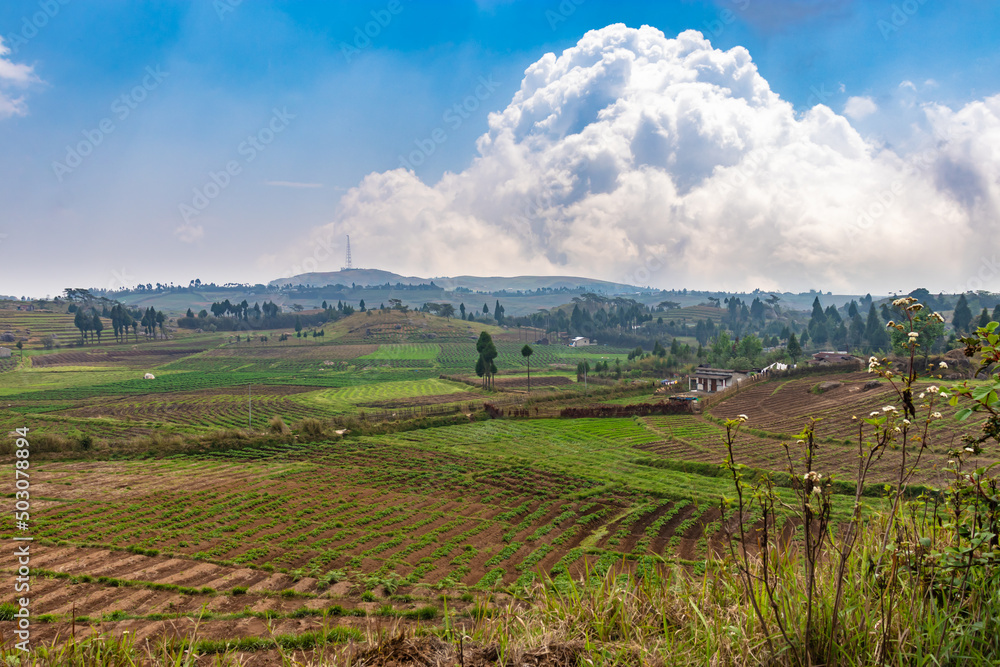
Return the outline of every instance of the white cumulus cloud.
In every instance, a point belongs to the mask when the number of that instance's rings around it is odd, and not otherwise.
[[[853,119],[859,120],[868,116],[878,111],[878,106],[871,97],[853,96],[848,98],[844,108],[844,114]]]
[[[937,148],[918,156],[902,156],[865,140],[844,117],[822,104],[800,113],[771,89],[744,48],[717,50],[698,32],[687,31],[670,40],[655,28],[614,25],[588,33],[560,55],[546,54],[526,70],[520,88],[506,108],[489,116],[489,130],[477,140],[478,156],[464,172],[447,174],[433,187],[404,169],[371,174],[343,196],[331,222],[264,261],[285,275],[339,267],[340,255],[332,246],[349,233],[355,248],[365,248],[371,265],[409,275],[572,274],[667,287],[855,290],[878,292],[906,285],[951,285],[981,253],[980,235],[996,226],[1000,96],[956,111],[942,107],[926,108]],[[875,106],[870,100],[854,104],[861,113]]]
[[[8,91],[12,88],[21,88],[38,80],[31,66],[12,62],[7,56],[10,52],[10,48],[5,45],[0,35],[0,119],[16,115],[23,115],[27,113],[27,107],[25,103],[24,96],[12,97]]]

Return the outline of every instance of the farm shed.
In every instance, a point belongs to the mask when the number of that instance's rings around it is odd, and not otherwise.
[[[589,346],[593,344],[589,338],[585,337],[575,337],[570,340],[569,347],[578,347]]]
[[[689,390],[694,391],[700,391],[708,393],[714,393],[735,385],[740,381],[746,378],[746,374],[732,370],[724,369],[716,369],[708,367],[698,367],[694,376],[689,377]]]

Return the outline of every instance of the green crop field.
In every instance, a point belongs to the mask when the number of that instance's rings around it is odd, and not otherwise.
[[[707,414],[582,419],[554,418],[562,407],[605,402],[623,406],[656,401],[651,384],[590,387],[589,398],[575,374],[577,362],[622,359],[629,351],[603,347],[535,346],[531,361],[531,395],[527,391],[527,365],[513,332],[497,331],[497,392],[484,391],[474,373],[475,338],[467,324],[430,317],[357,314],[328,327],[323,337],[279,339],[187,332],[176,339],[41,350],[32,342],[25,364],[16,356],[0,367],[0,429],[29,428],[30,439],[60,436],[65,444],[36,451],[32,459],[32,519],[43,600],[62,600],[72,584],[76,602],[52,606],[44,635],[107,622],[125,612],[111,605],[121,590],[140,588],[124,622],[151,634],[167,613],[248,609],[291,624],[304,600],[335,615],[408,614],[435,614],[442,590],[468,597],[518,593],[540,577],[550,577],[558,588],[588,572],[597,577],[613,569],[641,574],[678,563],[696,571],[727,548],[732,515],[721,511],[719,500],[732,492],[721,465],[726,456],[724,419],[744,412],[751,418],[733,448],[739,463],[780,474],[787,466],[785,447],[810,412],[826,417],[817,467],[837,479],[849,479],[854,454],[841,418],[846,410],[865,410],[890,398],[884,388],[860,391],[867,377],[838,375],[845,388],[819,396],[810,390],[823,376],[758,384],[713,406]],[[914,482],[936,483],[944,453],[932,450]],[[887,451],[870,475],[873,483],[887,482],[900,453]],[[483,403],[514,409],[515,418],[489,419]],[[0,538],[13,536],[11,515],[0,518]],[[776,491],[787,506],[794,501],[786,480]],[[834,521],[845,521],[850,502],[837,502]],[[961,430],[952,422],[934,428],[947,437]],[[234,620],[217,620],[226,634]]]

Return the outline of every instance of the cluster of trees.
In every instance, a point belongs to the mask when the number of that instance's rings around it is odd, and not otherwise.
[[[353,314],[355,311],[355,307],[338,300],[336,307],[328,304],[327,301],[323,301],[322,306],[323,310],[327,312],[329,319],[334,320]],[[367,310],[364,299],[360,299],[359,308],[362,313]]]
[[[98,343],[100,343],[100,338],[104,328],[100,315],[95,308],[91,308],[89,314],[82,308],[77,308],[75,312],[74,325],[81,333],[81,342],[86,344],[89,334],[91,341],[96,334]]]
[[[468,321],[481,321],[489,324],[491,319],[498,326],[506,324],[505,310],[497,298],[492,313],[492,318],[490,318],[490,309],[488,303],[483,304],[481,311],[472,310],[467,308],[464,303],[460,303],[459,308],[460,319]],[[447,307],[450,308],[450,315],[445,315],[442,313],[435,313],[448,317],[453,316],[455,311],[449,304],[433,304],[442,309]],[[481,312],[482,317],[478,320],[476,318],[477,312]]]
[[[996,304],[991,313],[987,307],[983,306],[978,318],[974,316],[965,294],[959,296],[954,310],[952,320],[952,324],[956,332],[963,334],[967,334],[977,327],[984,327],[991,321],[996,321],[1000,322],[1000,303]]]
[[[156,338],[158,328],[161,335],[166,339],[165,326],[168,317],[162,312],[150,307],[144,311],[127,309],[124,305],[117,303],[110,308],[104,307],[99,313],[95,306],[82,307],[71,305],[71,312],[74,312],[74,326],[81,332],[81,342],[85,344],[89,339],[92,343],[95,336],[99,344],[105,327],[101,318],[110,318],[114,337],[117,342],[126,342],[130,328],[136,340],[138,340],[138,329],[141,325],[146,336]]]
[[[455,307],[449,303],[438,303],[426,302],[421,310],[435,315],[449,319],[455,316]],[[465,315],[463,311],[463,320]]]
[[[811,316],[807,328],[798,341],[803,347],[811,343],[816,347],[826,347],[858,353],[865,352],[886,351],[890,349],[891,341],[885,327],[887,321],[891,316],[880,316],[873,303],[869,303],[868,316],[862,316],[861,306],[854,300],[848,305],[846,321],[834,305],[824,309],[817,296],[813,303]]]
[[[302,316],[292,313],[283,313],[280,305],[267,301],[250,306],[246,300],[234,304],[227,299],[210,305],[211,315],[204,308],[196,316],[189,307],[185,316],[177,320],[177,326],[189,329],[202,328],[215,331],[237,331],[286,328],[300,324],[307,327],[316,327],[340,318],[354,312],[354,308],[338,303],[338,309],[326,308],[321,312]]]

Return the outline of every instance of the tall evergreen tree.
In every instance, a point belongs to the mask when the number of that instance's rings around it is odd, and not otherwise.
[[[961,294],[954,310],[952,323],[956,331],[963,333],[968,333],[972,322],[973,315],[966,299],[965,294]]]
[[[787,342],[786,350],[793,363],[797,361],[802,355],[802,349],[794,333],[791,333]]]
[[[482,369],[484,380],[484,388],[492,388],[494,384],[493,378],[497,370],[493,360],[498,356],[498,351],[491,337],[488,332],[482,331],[476,345],[477,352],[479,353],[479,359],[476,366],[477,376]]]
[[[977,327],[985,327],[990,321],[990,314],[987,308],[985,306],[982,311],[978,320]]]
[[[96,334],[99,344],[101,339],[101,334],[104,328],[103,324],[99,315],[95,310],[92,319],[92,326],[93,330]]]
[[[869,349],[872,351],[888,349],[890,341],[882,321],[874,305],[872,303],[870,306],[865,329],[865,340]]]
[[[863,347],[866,330],[866,324],[856,307],[850,321],[850,326],[847,340],[850,351],[855,351]]]

